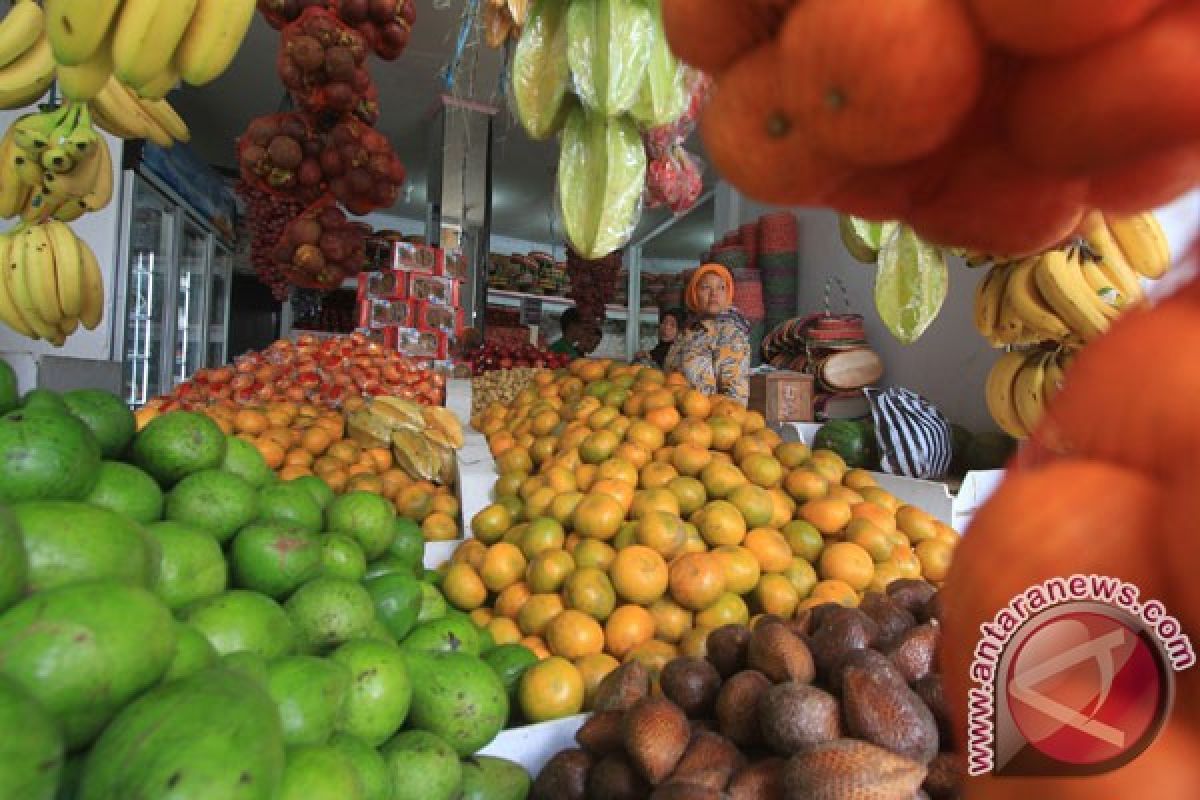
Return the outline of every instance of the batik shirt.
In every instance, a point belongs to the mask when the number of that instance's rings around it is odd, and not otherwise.
[[[716,317],[695,322],[682,331],[667,356],[664,369],[669,372],[681,372],[691,386],[708,395],[725,395],[745,405],[749,394],[748,378],[751,360],[751,349],[746,324],[737,315],[723,314]]]

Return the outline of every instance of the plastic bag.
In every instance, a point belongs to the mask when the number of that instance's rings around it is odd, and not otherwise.
[[[538,0],[529,13],[528,21],[514,49],[510,87],[510,102],[517,118],[528,135],[535,140],[545,140],[561,129],[573,102],[570,97],[570,69],[567,56],[567,4],[559,0]]]
[[[324,144],[316,134],[314,120],[308,115],[297,111],[258,117],[252,121],[237,142],[237,152],[241,176],[244,181],[262,191],[282,197],[292,198],[304,205],[310,204],[325,193],[324,178],[319,159]]]
[[[662,27],[660,0],[649,0],[654,22],[654,30],[646,72],[631,112],[640,125],[648,128],[669,124],[679,119],[687,108],[689,100],[685,79],[686,69],[672,52]]]
[[[937,317],[948,291],[948,268],[943,251],[924,242],[908,226],[898,226],[884,242],[879,255],[879,264],[875,286],[876,307],[884,323],[895,338],[905,344],[910,344],[919,339]]]
[[[651,208],[667,207],[675,214],[681,214],[691,209],[697,202],[703,191],[703,183],[702,172],[696,159],[681,146],[676,144],[665,156],[650,161],[647,169],[646,188],[646,205]]]
[[[378,93],[365,64],[368,45],[362,34],[343,22],[332,12],[319,8],[309,8],[296,20],[285,27],[277,59],[277,69],[282,82],[300,107],[315,114],[354,115],[371,125],[379,118]]]
[[[650,9],[640,0],[572,0],[567,11],[567,55],[576,92],[588,109],[610,117],[629,111],[633,106],[645,75],[657,29]]]
[[[608,118],[576,109],[569,116],[562,138],[557,186],[560,211],[566,236],[573,248],[584,258],[595,259],[608,255],[628,243],[639,221],[647,164],[645,149],[633,121],[627,116]]]

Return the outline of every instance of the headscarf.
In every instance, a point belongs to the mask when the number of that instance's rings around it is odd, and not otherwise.
[[[706,263],[698,268],[691,278],[687,286],[685,298],[686,304],[690,311],[697,314],[702,312],[698,294],[700,282],[708,275],[718,275],[725,283],[731,306],[734,298],[734,284],[732,275],[725,266],[715,263]]]

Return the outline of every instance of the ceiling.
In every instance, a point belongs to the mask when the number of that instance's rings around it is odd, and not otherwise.
[[[473,33],[463,52],[452,95],[498,107],[494,125],[493,186],[493,234],[555,245],[562,241],[553,213],[557,152],[556,143],[530,141],[507,109],[502,80],[503,52],[487,49]],[[411,44],[399,60],[389,63],[371,58],[371,70],[379,89],[382,115],[377,127],[389,137],[408,170],[408,182],[397,204],[386,213],[419,220],[425,219],[426,158],[431,115],[445,89],[445,77],[463,21],[463,4],[442,0],[417,0],[417,22]],[[274,68],[280,37],[258,16],[232,67],[217,81],[203,88],[184,87],[170,98],[193,129],[193,147],[212,164],[228,169],[236,168],[234,141],[254,117],[280,110],[285,95]],[[647,258],[693,260],[713,242],[712,213],[710,204],[699,208],[646,246]],[[646,211],[634,239],[639,239],[671,217],[670,212],[660,209]],[[706,182],[710,187],[714,176],[707,175]]]

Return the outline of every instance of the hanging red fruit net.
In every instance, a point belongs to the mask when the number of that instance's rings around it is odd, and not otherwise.
[[[316,201],[325,191],[319,157],[323,149],[323,141],[316,133],[313,119],[304,113],[291,112],[262,116],[253,120],[237,143],[237,149],[240,171],[243,180],[267,193],[294,199],[304,206]]]
[[[277,69],[281,80],[301,109],[320,115],[328,114],[334,117],[351,114],[372,125],[379,117],[378,92],[366,67],[368,45],[363,35],[341,21],[334,13],[318,8],[310,8],[283,29],[282,43],[277,58]]]
[[[375,210],[392,206],[406,177],[404,166],[383,134],[353,119],[343,119],[334,126],[328,135],[321,160],[322,168],[334,197],[353,214],[362,215]]]
[[[235,189],[245,204],[245,225],[251,246],[251,261],[257,272],[260,281],[271,289],[274,297],[281,301],[287,299],[290,289],[289,282],[273,258],[273,250],[288,223],[304,210],[303,203],[267,192],[245,181],[240,181]]]
[[[288,223],[272,250],[271,257],[285,278],[295,286],[328,291],[339,287],[346,278],[357,274],[364,264],[367,231],[363,225],[350,221],[332,199],[327,197],[305,209]]]
[[[616,295],[622,263],[622,252],[617,251],[601,259],[595,260],[584,259],[568,248],[567,259],[567,269],[570,281],[569,297],[575,302],[575,306],[584,321],[598,323],[604,319],[606,305],[611,303]]]
[[[387,62],[397,59],[407,47],[416,18],[415,0],[258,0],[258,9],[270,25],[276,29],[282,29],[312,8],[332,11],[344,22],[360,33],[376,55]]]

